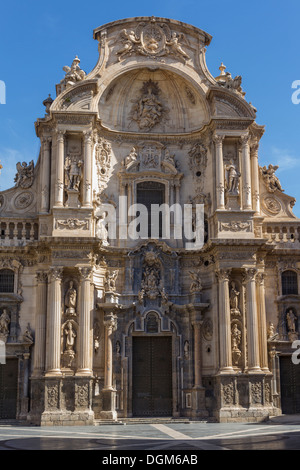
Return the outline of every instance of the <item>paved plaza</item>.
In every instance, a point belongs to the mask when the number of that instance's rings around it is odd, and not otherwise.
[[[283,415],[262,423],[239,423],[227,424],[198,422],[184,423],[159,423],[118,425],[114,424],[109,425],[68,427],[32,427],[5,422],[0,423],[0,450],[92,450],[103,451],[103,456],[114,458],[127,455],[137,456],[143,463],[154,464],[150,459],[155,459],[155,455],[165,453],[179,455],[182,460],[185,454],[187,459],[203,450],[300,450],[300,415]],[[137,466],[139,459],[135,463],[125,462],[130,466]],[[144,460],[148,458],[148,463]]]

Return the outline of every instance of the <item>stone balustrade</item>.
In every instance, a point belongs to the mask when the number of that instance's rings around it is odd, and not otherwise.
[[[38,224],[35,220],[29,219],[22,220],[7,218],[0,218],[0,246],[23,246],[30,242],[35,241],[39,239],[39,228]]]
[[[268,223],[263,226],[263,237],[269,240],[267,242],[286,243],[299,243],[300,239],[300,224],[290,221],[292,222],[282,222],[278,223],[274,222],[272,223]]]

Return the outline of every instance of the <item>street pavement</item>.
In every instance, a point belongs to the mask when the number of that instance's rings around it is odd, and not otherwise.
[[[199,455],[200,450],[300,450],[300,415],[283,415],[262,423],[209,423],[201,422],[179,423],[159,423],[118,425],[113,424],[93,426],[55,427],[41,427],[21,425],[10,422],[0,422],[0,450],[94,450],[103,452],[103,464],[124,464],[132,468],[140,462],[152,465],[156,463],[154,456],[166,454],[177,456],[177,461],[171,462],[175,464],[196,463],[188,460],[193,455]],[[113,458],[120,458],[120,455],[145,456],[135,462],[131,461],[112,461]],[[110,461],[106,461],[104,456],[109,456]],[[186,456],[186,461],[181,460]]]

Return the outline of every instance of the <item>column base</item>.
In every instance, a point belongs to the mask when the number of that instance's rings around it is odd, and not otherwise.
[[[48,371],[45,373],[45,377],[61,377],[62,375],[62,373],[60,369],[56,369]]]

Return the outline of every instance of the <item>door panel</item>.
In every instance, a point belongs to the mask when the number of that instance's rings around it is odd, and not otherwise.
[[[7,359],[5,364],[0,364],[0,419],[16,419],[17,395],[18,368],[18,359]]]
[[[300,413],[300,365],[293,364],[291,357],[286,357],[282,356],[280,359],[280,372],[281,394],[281,398],[282,412],[285,414],[291,414]]]
[[[171,337],[133,337],[133,414],[136,416],[172,416],[172,341]]]

